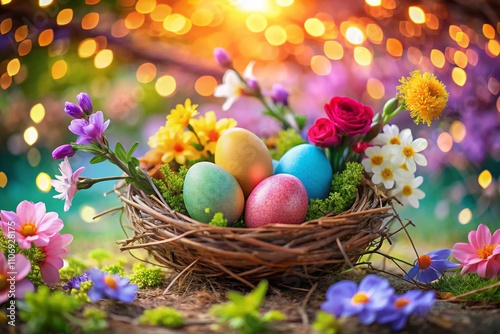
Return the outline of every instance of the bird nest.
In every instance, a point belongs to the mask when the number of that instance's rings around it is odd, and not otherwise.
[[[352,266],[364,255],[378,249],[388,234],[387,218],[396,217],[388,198],[368,180],[364,179],[359,187],[356,201],[349,210],[337,215],[332,214],[297,225],[276,224],[257,228],[238,228],[211,226],[174,211],[161,199],[146,194],[130,185],[125,188],[114,189],[123,202],[133,236],[118,242],[121,246],[121,250],[144,249],[160,264],[173,269],[182,274],[189,272],[200,277],[211,278],[237,280],[251,287],[261,279],[286,282],[291,278],[313,281],[319,277],[339,272],[348,266]]]

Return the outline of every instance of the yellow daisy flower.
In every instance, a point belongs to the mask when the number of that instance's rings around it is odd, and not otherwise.
[[[209,111],[203,116],[201,116],[196,119],[192,119],[190,123],[196,132],[200,139],[201,143],[204,147],[204,154],[208,155],[208,152],[215,154],[215,149],[217,141],[223,132],[228,129],[235,127],[237,125],[237,121],[232,118],[223,118],[217,121],[215,112]]]
[[[432,120],[440,117],[445,107],[448,100],[449,94],[446,90],[445,85],[437,79],[435,75],[426,72],[423,75],[418,69],[410,73],[410,78],[400,78],[401,85],[397,87],[398,93],[398,98],[402,99],[406,107],[410,112],[410,115],[414,120],[417,125],[419,122],[426,123],[429,127]]]
[[[177,104],[175,109],[172,109],[170,113],[167,117],[167,121],[166,126],[170,128],[183,129],[187,126],[192,118],[198,114],[198,111],[195,109],[199,106],[196,104],[191,105],[191,99],[187,98],[184,105],[180,104]]]
[[[187,160],[199,159],[201,155],[190,143],[197,142],[195,135],[189,131],[183,132],[177,131],[173,128],[161,127],[159,131],[154,135],[150,137],[148,142],[149,146],[162,152],[161,160],[165,163],[169,163],[174,160],[180,165],[184,165]]]

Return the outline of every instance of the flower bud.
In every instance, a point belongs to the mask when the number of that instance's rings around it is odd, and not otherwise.
[[[260,86],[258,82],[255,78],[248,78],[246,81],[246,83],[248,87],[248,91],[246,91],[246,94],[250,96],[259,96],[261,91]]]
[[[218,64],[224,68],[232,68],[232,60],[226,50],[220,47],[216,47],[218,48],[215,48],[213,54]]]
[[[394,113],[399,105],[399,102],[397,98],[392,98],[388,100],[383,107],[383,115],[392,115],[392,113]]]
[[[65,144],[56,148],[52,153],[52,157],[55,159],[64,159],[65,157],[69,157],[73,156],[76,152],[70,144]]]
[[[352,150],[356,153],[360,153],[358,154],[364,153],[367,148],[373,145],[369,144],[371,143],[365,142],[356,142],[353,147]]]
[[[271,98],[275,104],[279,103],[285,106],[289,105],[288,104],[288,100],[289,94],[287,90],[280,84],[277,83],[273,85],[271,94]]]
[[[93,108],[92,102],[90,97],[87,93],[81,92],[83,93],[79,93],[76,98],[77,98],[78,103],[83,111],[88,115],[92,114]]]
[[[84,118],[85,114],[81,107],[74,104],[70,102],[65,102],[65,107],[64,109],[65,113],[72,117],[76,119],[80,119]]]

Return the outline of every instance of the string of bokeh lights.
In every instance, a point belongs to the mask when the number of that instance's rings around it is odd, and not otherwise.
[[[0,62],[0,88],[7,91],[29,79],[30,70],[25,61],[35,48],[46,48],[51,61],[48,65],[51,80],[62,81],[78,68],[66,56],[75,42],[78,57],[91,63],[96,70],[106,70],[122,58],[114,42],[121,40],[131,41],[136,47],[154,50],[161,41],[174,47],[177,57],[182,56],[193,63],[211,58],[212,50],[220,45],[233,54],[236,68],[244,68],[250,60],[257,60],[280,69],[279,77],[285,77],[296,70],[290,64],[302,66],[304,72],[311,72],[320,77],[332,75],[335,62],[342,62],[355,70],[386,65],[387,59],[394,62],[406,62],[425,71],[440,73],[440,78],[453,84],[452,90],[457,93],[468,84],[467,70],[478,65],[480,51],[497,61],[500,53],[500,22],[485,22],[478,26],[448,23],[452,14],[443,3],[433,2],[418,5],[404,4],[395,0],[367,0],[363,3],[345,5],[346,10],[331,11],[315,5],[316,1],[272,0],[169,1],[151,0],[118,0],[119,11],[116,15],[100,10],[101,0],[85,0],[85,8],[66,8],[52,0],[39,0],[39,9],[51,9],[50,20],[53,26],[38,30],[12,17],[0,17],[0,36],[7,36],[16,53]],[[153,61],[140,59],[134,65],[137,84],[154,84],[155,93],[166,99],[179,91],[180,79],[166,68]],[[39,137],[37,126],[45,120],[46,106],[37,102],[30,110],[30,117],[33,123],[25,129],[21,138],[29,148],[26,153],[30,165],[34,167],[40,163],[40,153],[35,145]],[[454,120],[446,130],[441,131],[435,142],[442,152],[449,152],[455,143],[460,144],[468,132],[462,120]],[[394,83],[385,84],[382,78],[370,75],[361,93],[363,102],[383,101],[387,98]],[[208,73],[198,73],[193,86],[197,94],[206,97],[211,96],[220,78]],[[71,40],[66,35],[58,36],[57,29],[67,27],[89,33],[78,40]],[[478,174],[477,182],[484,190],[495,182],[490,171],[484,170]],[[50,192],[50,175],[41,172],[35,182],[41,191]],[[486,79],[489,93],[494,96],[500,95],[500,80],[492,76]],[[470,209],[466,208],[458,216],[459,223],[467,223],[473,218]],[[430,39],[448,40],[446,46],[423,47]],[[92,93],[98,97],[102,83],[91,83]],[[14,4],[15,0],[0,0],[0,7]],[[496,98],[496,108],[500,113],[500,97]],[[361,15],[354,16],[349,10]]]

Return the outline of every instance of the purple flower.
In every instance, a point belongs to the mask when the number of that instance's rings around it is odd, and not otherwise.
[[[112,298],[129,304],[135,297],[136,292],[139,287],[135,284],[130,284],[128,278],[123,278],[116,274],[109,274],[95,268],[91,268],[88,272],[93,283],[92,289],[88,293],[89,298],[93,302],[101,299]]]
[[[70,290],[74,289],[79,290],[82,282],[85,282],[90,280],[90,276],[86,273],[83,274],[83,275],[72,277],[63,287],[63,289],[72,291]]]
[[[85,114],[81,107],[76,105],[73,103],[69,102],[65,102],[65,107],[64,109],[65,113],[72,117],[76,119],[80,119],[84,117],[86,115]]]
[[[218,64],[224,68],[232,68],[232,60],[226,50],[220,47],[218,47],[214,49],[213,54]]]
[[[76,96],[78,103],[83,111],[88,115],[92,114],[93,108],[92,101],[90,97],[87,93],[83,92],[81,92]]]
[[[442,274],[442,272],[451,269],[456,268],[460,265],[447,260],[451,254],[451,249],[440,249],[421,256],[415,260],[413,269],[412,267],[406,276],[404,278],[408,280],[412,279],[419,282],[425,283],[429,283],[433,281],[438,279]]]
[[[103,113],[99,111],[94,114],[90,115],[88,120],[84,119],[78,119],[72,120],[69,126],[69,130],[73,133],[80,136],[76,141],[76,144],[84,144],[99,143],[103,143],[104,132],[109,125],[110,120],[104,121]]]
[[[56,148],[52,153],[52,157],[55,159],[64,159],[64,158],[73,156],[76,152],[70,144],[65,144]]]
[[[406,325],[408,317],[413,314],[421,316],[425,315],[432,307],[435,301],[435,293],[430,291],[426,292],[418,290],[411,290],[402,295],[393,295],[390,299],[390,301],[386,308],[380,311],[377,316],[377,322],[383,324],[390,323],[393,330],[398,331],[402,329]]]
[[[377,313],[383,310],[387,305],[394,291],[390,286],[387,280],[375,275],[368,275],[360,282],[359,286],[355,283],[351,281],[341,281],[333,285],[327,290],[326,295],[327,300],[321,305],[321,310],[339,317],[346,317],[358,315],[360,322],[366,325],[373,323],[376,319]]]
[[[279,103],[285,106],[289,105],[288,104],[288,101],[289,93],[281,84],[277,83],[272,86],[271,98],[275,104]]]

